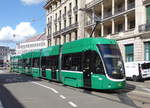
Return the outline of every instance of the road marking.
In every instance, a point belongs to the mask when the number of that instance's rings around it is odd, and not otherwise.
[[[63,99],[66,99],[66,97],[62,95],[59,96]]]
[[[71,106],[76,107],[77,107],[77,105],[70,101],[68,102]]]
[[[53,92],[58,94],[58,91],[53,88],[49,87],[39,83],[35,82],[30,82],[32,83],[40,86],[48,89],[52,91],[53,91]]]
[[[4,108],[1,101],[0,102],[0,108]]]
[[[30,83],[38,85],[45,88],[49,89],[55,93],[57,93],[58,95],[59,92],[55,90],[55,89],[44,85],[36,82],[31,81],[33,82]],[[78,106],[71,101],[67,102],[73,107],[77,107]],[[63,99],[66,99],[66,97],[62,95],[59,96]],[[1,108],[1,107],[0,106],[0,108]],[[3,107],[2,106],[2,108],[3,108]]]
[[[146,88],[142,88],[142,89],[150,92],[150,89]]]

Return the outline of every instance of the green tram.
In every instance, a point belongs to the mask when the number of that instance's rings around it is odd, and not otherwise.
[[[19,73],[19,60],[21,56],[11,56],[10,61],[10,71],[13,72]]]
[[[124,66],[120,51],[116,41],[114,40],[103,38],[85,38],[83,39],[82,39],[66,43],[62,45],[60,45],[54,46],[39,50],[34,50],[36,51],[25,53],[27,54],[22,54],[18,62],[19,62],[19,72],[22,73],[30,75],[34,77],[44,78],[49,80],[61,82],[66,85],[72,86],[75,87],[79,87],[86,88],[111,90],[124,88],[125,84],[125,75]]]

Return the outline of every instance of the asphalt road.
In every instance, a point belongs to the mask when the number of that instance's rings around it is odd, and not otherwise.
[[[71,87],[62,85],[64,84],[54,82],[46,81],[48,80],[34,79],[29,76],[12,73],[10,73],[6,71],[0,71],[0,108],[150,108],[150,92],[148,87],[147,90],[140,89],[142,88],[135,86],[139,84],[132,84],[132,82],[129,83],[125,89],[117,91],[105,91],[87,90],[80,88],[75,88]]]

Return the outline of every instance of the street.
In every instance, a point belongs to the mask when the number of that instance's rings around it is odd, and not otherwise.
[[[5,70],[3,72],[1,69],[0,74],[0,108],[75,108],[73,107],[82,108],[110,108],[108,107],[117,108],[149,108],[150,106],[150,82],[148,81],[144,82],[137,82],[127,81],[127,85],[125,89],[117,91],[92,90],[86,90],[82,88],[75,88],[63,85],[63,84],[55,82],[51,82],[47,80],[41,79],[34,79],[30,76],[28,76],[21,74],[11,73]]]

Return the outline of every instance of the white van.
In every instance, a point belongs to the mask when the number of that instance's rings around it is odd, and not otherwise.
[[[125,65],[125,72],[126,78],[130,78],[134,80],[135,81],[139,81],[146,78],[150,78],[150,61],[139,61],[135,62],[126,62]]]

